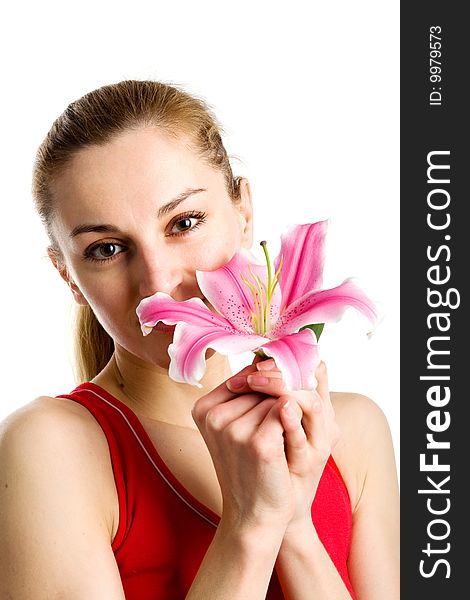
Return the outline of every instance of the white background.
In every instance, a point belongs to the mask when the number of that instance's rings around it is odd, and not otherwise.
[[[2,123],[2,229],[1,294],[2,335],[0,419],[40,395],[54,395],[71,390],[75,385],[71,368],[69,291],[46,258],[47,240],[32,206],[30,187],[35,152],[54,120],[69,103],[92,89],[124,79],[158,79],[180,85],[209,101],[225,128],[227,151],[240,159],[233,162],[235,173],[247,175],[251,182],[255,206],[255,239],[268,239],[272,251],[277,251],[279,236],[287,224],[330,219],[323,287],[333,287],[352,275],[368,295],[379,302],[383,319],[370,340],[366,338],[367,324],[350,309],[339,323],[326,325],[321,341],[322,356],[327,364],[331,390],[360,392],[369,396],[383,409],[391,426],[397,458],[399,454],[399,68],[398,42],[399,2],[360,1],[221,2],[213,0],[166,2],[135,0],[131,2],[83,2],[19,2],[2,9],[2,92],[0,96]]]

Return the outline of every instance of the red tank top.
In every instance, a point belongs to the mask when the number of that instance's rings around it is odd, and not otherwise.
[[[57,396],[74,400],[88,409],[102,428],[108,443],[119,503],[119,526],[112,546],[127,600],[183,600],[188,591],[214,535],[219,519],[217,515],[194,498],[180,483],[164,463],[136,415],[131,409],[96,384],[84,383],[68,394]],[[349,495],[335,462],[331,455],[322,475],[312,507],[312,519],[321,540],[349,590],[353,594],[347,571],[347,559],[350,545],[352,518]],[[266,598],[270,600],[283,600],[284,596],[274,570]]]

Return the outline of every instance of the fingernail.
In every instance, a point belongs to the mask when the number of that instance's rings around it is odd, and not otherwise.
[[[255,364],[258,370],[264,370],[269,371],[275,369],[276,365],[275,361],[272,359],[268,359],[270,360],[259,361],[261,362]]]
[[[243,377],[238,376],[231,379],[227,381],[227,387],[230,389],[234,390],[243,388],[247,380]]]
[[[263,386],[268,384],[269,383],[269,379],[265,377],[257,375],[250,375],[246,378],[250,386],[252,385],[255,386]]]

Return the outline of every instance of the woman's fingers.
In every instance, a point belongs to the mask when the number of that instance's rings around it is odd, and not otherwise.
[[[279,396],[287,391],[280,371],[259,371],[255,369],[245,374],[238,374],[227,381],[227,386],[231,391],[239,393],[247,393],[251,391],[257,391],[264,394],[274,396]]]
[[[328,378],[326,366],[324,362],[320,361],[315,371],[315,376],[317,381],[317,385],[316,390],[322,399],[329,401],[329,391]]]
[[[294,455],[300,459],[299,449],[304,447],[306,442],[316,449],[321,457],[327,457],[339,437],[339,432],[330,398],[327,370],[324,361],[320,362],[315,371],[317,382],[316,390],[302,390],[294,392],[286,391],[282,376],[273,359],[256,363],[257,372],[247,374],[247,383],[253,391],[278,396],[283,405],[280,411],[281,420],[286,431],[286,448],[290,448],[291,461]]]
[[[321,448],[327,445],[329,430],[329,421],[334,419],[334,414],[330,399],[326,367],[323,361],[317,366],[315,374],[318,382],[317,390],[300,390],[293,392],[287,391],[282,375],[273,359],[256,362],[256,370],[238,375],[227,382],[228,389],[237,389],[239,394],[248,394],[253,391],[265,395],[279,398],[282,404],[289,400],[289,414],[296,417],[296,421],[289,421],[286,414],[285,426],[299,423],[309,441],[315,440],[315,446]],[[292,440],[303,438],[300,430],[295,434],[293,429],[289,429]],[[298,438],[292,438],[294,434]]]
[[[222,431],[232,423],[240,421],[241,426],[249,425],[255,427],[260,424],[275,401],[265,389],[265,393],[257,393],[248,383],[247,377],[258,372],[254,364],[253,364],[246,367],[206,395],[201,397],[195,404],[192,411],[193,417],[201,432],[205,431],[209,428],[213,432]],[[278,372],[273,375],[278,379],[278,389],[282,383],[281,374]],[[269,406],[264,402],[267,398],[271,400]],[[248,419],[241,420],[246,414]],[[253,411],[260,404],[264,405]]]
[[[275,457],[283,456],[285,461],[284,452],[284,429],[280,417],[280,408],[279,403],[273,397],[270,409],[259,424],[255,438],[255,446],[259,456],[264,458],[265,460],[269,460]]]
[[[258,402],[258,403],[238,418],[227,425],[226,432],[233,440],[245,442],[255,434],[265,422],[273,407],[276,403],[275,398],[267,398]],[[281,436],[282,434],[282,426],[281,428]]]
[[[273,396],[280,396],[283,394],[289,393],[287,389],[281,372],[273,359],[263,360],[255,356],[255,360],[251,366],[256,368],[242,371],[227,381],[227,386],[230,391],[238,393],[247,393],[251,390]],[[315,373],[317,381],[317,386],[316,390],[324,400],[329,401],[329,395],[328,378],[325,364],[322,360],[317,367]]]
[[[282,403],[280,410],[280,417],[281,423],[284,429],[285,445],[285,449],[288,462],[290,469],[294,471],[302,467],[305,463],[306,454],[308,450],[307,441],[307,436],[301,422],[302,416],[298,414],[298,410],[296,410],[297,403],[287,400]]]
[[[246,386],[246,376],[250,373],[256,371],[255,365],[249,365],[228,380],[233,382],[233,388],[228,387],[228,382],[222,383],[207,394],[198,399],[194,405],[192,411],[192,415],[194,420],[198,425],[205,420],[205,416],[210,409],[227,401],[232,400],[241,394],[253,391],[247,388],[245,392],[240,388]],[[238,379],[242,384],[241,387],[236,385]]]
[[[256,426],[255,422],[265,419],[268,424],[274,417],[275,410],[268,420],[264,407],[250,414],[263,399],[269,398],[280,399],[276,415],[284,427],[286,442],[286,448],[290,447],[291,458],[302,447],[306,440],[323,455],[331,450],[338,436],[334,413],[330,398],[326,365],[322,360],[315,370],[317,385],[316,391],[304,390],[293,392],[287,391],[282,375],[273,359],[263,360],[256,356],[253,363],[239,372],[198,402],[193,412],[201,413],[200,422],[203,427],[207,421],[214,430],[222,430],[231,423],[246,416],[246,424],[255,419],[250,426]],[[287,407],[282,407],[287,401]],[[231,400],[226,407],[227,400]]]
[[[245,414],[253,412],[251,411],[263,402],[262,397],[258,394],[251,393],[235,397],[229,402],[224,402],[214,405],[208,409],[205,415],[204,428],[210,428],[212,432],[222,431],[231,423],[242,418]]]
[[[316,369],[316,377],[318,382],[317,391],[323,403],[323,409],[325,421],[329,436],[331,446],[333,449],[340,437],[340,432],[338,424],[336,420],[335,413],[331,400],[329,389],[327,369],[325,364],[322,360]]]

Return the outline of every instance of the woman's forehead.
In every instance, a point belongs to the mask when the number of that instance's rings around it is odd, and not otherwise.
[[[94,145],[83,148],[72,158],[65,171],[70,183],[100,183],[110,175],[117,179],[131,178],[137,175],[140,179],[144,175],[153,176],[157,174],[161,176],[182,168],[198,169],[206,164],[191,146],[187,138],[174,138],[157,129],[138,129],[124,132],[103,145]]]
[[[157,131],[138,130],[124,133],[103,146],[93,146],[80,150],[52,187],[53,195],[63,206],[80,207],[84,209],[105,209],[119,201],[137,202],[151,196],[157,205],[166,203],[189,188],[196,189],[223,186],[224,180],[222,173],[207,164],[190,146],[185,139],[174,139]]]

